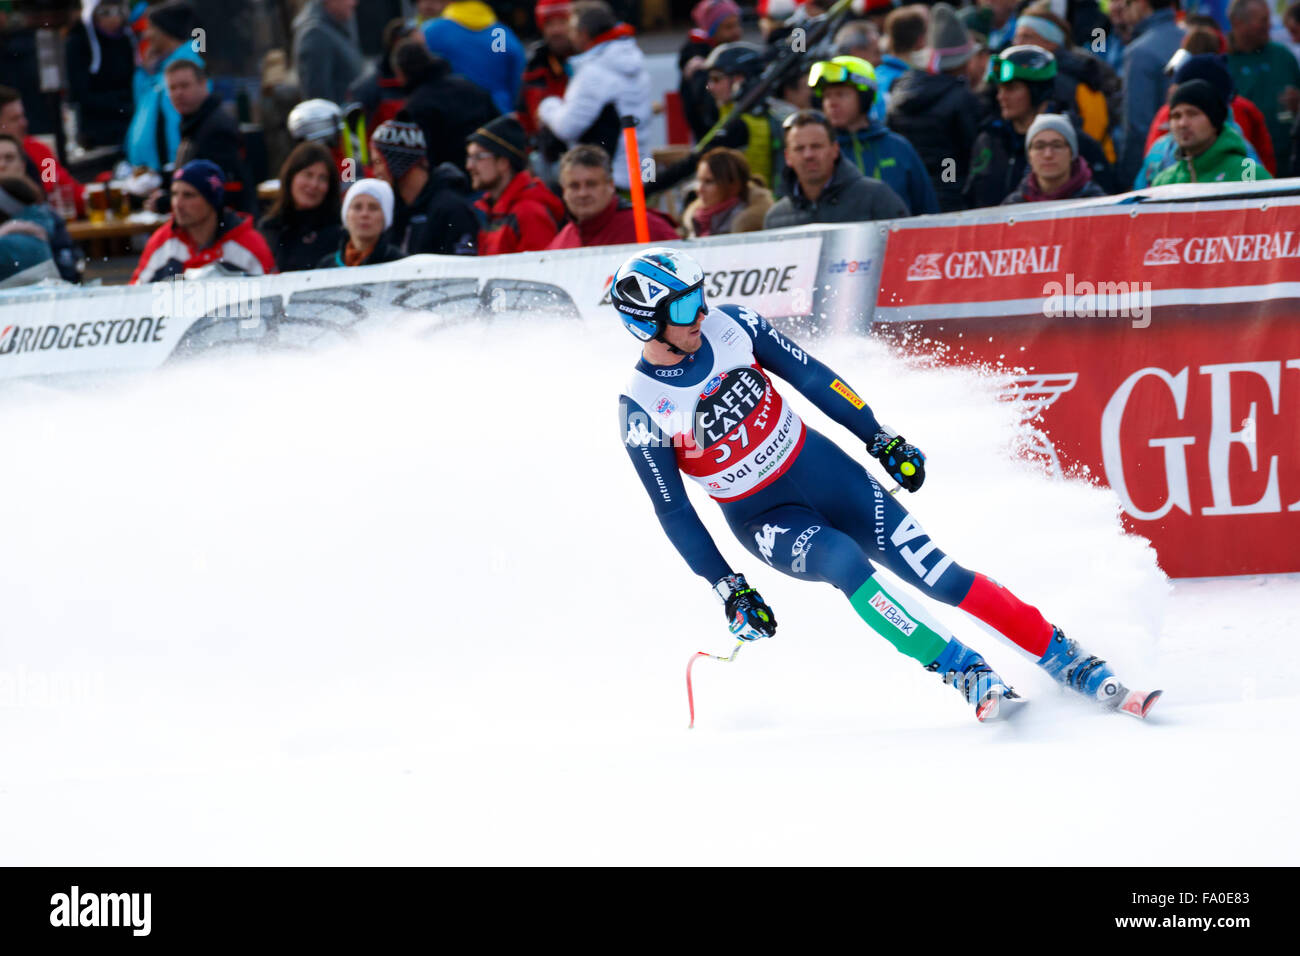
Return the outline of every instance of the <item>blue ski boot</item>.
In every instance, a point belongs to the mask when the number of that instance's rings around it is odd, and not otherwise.
[[[1104,660],[1089,654],[1074,641],[1067,638],[1060,628],[1055,628],[1047,650],[1037,663],[1059,682],[1087,697],[1094,699],[1106,707],[1119,710],[1143,719],[1162,692],[1158,690],[1147,693],[1131,691],[1118,680]]]
[[[1010,718],[1025,701],[992,670],[980,655],[953,638],[927,669],[940,674],[945,683],[956,687],[966,700],[975,706],[977,719],[983,722]]]

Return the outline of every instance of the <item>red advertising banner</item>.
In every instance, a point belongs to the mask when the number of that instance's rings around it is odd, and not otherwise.
[[[1176,577],[1300,571],[1300,204],[1199,212],[1192,206],[1129,214],[1076,215],[1030,221],[897,230],[889,238],[873,329],[913,343],[929,339],[941,346],[944,361],[1015,367],[1012,399],[1023,402],[1035,429],[1035,452],[1061,468],[1083,465],[1118,493],[1127,527],[1153,541],[1165,572]]]

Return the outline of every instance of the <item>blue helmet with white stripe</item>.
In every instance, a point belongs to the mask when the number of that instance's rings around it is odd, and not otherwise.
[[[655,246],[627,259],[615,273],[610,290],[611,302],[619,312],[628,330],[641,341],[662,340],[665,328],[670,324],[682,326],[692,325],[701,312],[707,313],[703,290],[704,271],[692,257],[678,250]]]

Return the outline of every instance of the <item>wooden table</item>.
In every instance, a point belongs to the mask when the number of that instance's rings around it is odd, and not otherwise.
[[[109,217],[102,222],[96,223],[88,220],[70,220],[66,224],[69,235],[73,242],[86,243],[88,256],[93,259],[106,259],[112,254],[114,245],[126,245],[129,253],[129,240],[136,235],[149,235],[158,229],[166,220],[165,218],[150,222]]]

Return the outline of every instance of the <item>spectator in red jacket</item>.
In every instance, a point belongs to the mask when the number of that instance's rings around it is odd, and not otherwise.
[[[565,215],[564,203],[540,180],[525,169],[528,157],[527,140],[522,124],[512,115],[498,118],[480,128],[468,138],[466,165],[471,177],[473,188],[484,193],[474,204],[485,216],[485,224],[478,234],[477,250],[479,255],[487,255],[542,250],[556,235]]]
[[[171,186],[172,217],[150,237],[130,284],[149,283],[183,273],[188,269],[220,262],[247,275],[260,275],[276,272],[274,260],[265,240],[255,229],[251,218],[223,206],[225,184],[221,169],[209,160],[192,160],[174,173]]]
[[[560,178],[565,204],[572,219],[548,245],[547,249],[559,249],[637,243],[633,207],[617,195],[612,175],[611,158],[600,146],[585,144],[570,149],[560,160]],[[673,240],[680,238],[670,221],[656,210],[647,210],[649,238],[652,242]]]
[[[21,143],[27,159],[26,170],[27,177],[42,187],[49,198],[61,187],[74,198],[77,218],[85,217],[84,185],[74,179],[71,173],[59,163],[53,152],[38,139],[28,136],[28,125],[21,97],[18,91],[6,86],[0,86],[0,133],[8,133]]]

